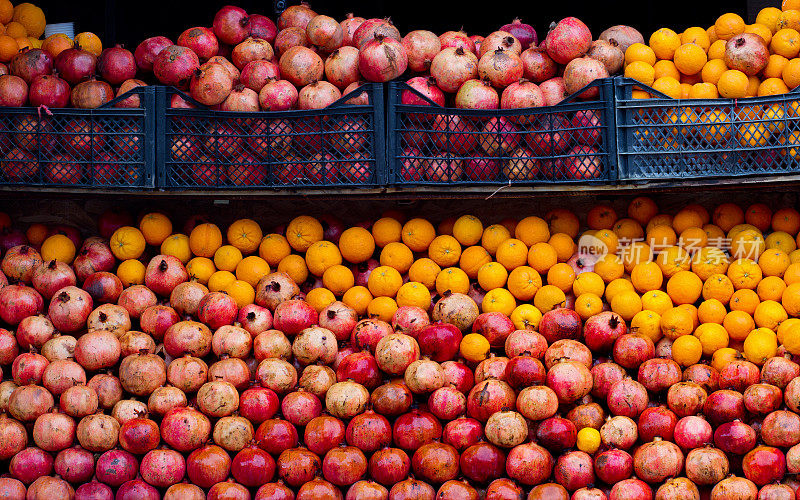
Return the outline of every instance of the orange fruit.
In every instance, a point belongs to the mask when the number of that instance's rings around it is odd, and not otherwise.
[[[367,288],[362,286],[356,286],[347,290],[342,297],[342,302],[355,310],[359,317],[366,314],[369,304],[373,298],[371,294]]]
[[[587,224],[589,228],[594,230],[605,229],[612,229],[618,217],[615,210],[611,206],[603,204],[599,204],[592,207],[587,214]]]
[[[55,234],[45,239],[41,246],[40,253],[43,261],[48,262],[54,260],[68,264],[71,264],[75,257],[76,249],[75,245],[71,239],[62,234]]]
[[[103,49],[102,43],[100,39],[96,34],[89,32],[83,32],[76,35],[74,40],[76,46],[93,54],[96,56],[100,55]]]
[[[208,283],[208,287],[209,291],[214,292],[220,291],[224,290],[227,286],[237,280],[234,274],[228,271],[215,271],[209,278]]]
[[[717,350],[727,347],[729,342],[729,336],[726,330],[721,324],[713,323],[705,323],[698,326],[692,334],[700,340],[702,347],[703,355],[710,356]]]
[[[669,278],[680,271],[686,271],[690,269],[691,263],[691,257],[683,248],[676,246],[672,246],[661,251],[657,256],[655,262],[660,268],[664,276]]]
[[[284,236],[276,233],[272,233],[263,237],[259,246],[259,256],[267,262],[271,266],[276,266],[280,261],[291,253],[291,248],[288,242]]]
[[[428,250],[428,256],[435,262],[442,267],[450,267],[458,263],[461,255],[461,247],[457,239],[452,236],[446,235],[441,235],[434,238],[430,243]]]
[[[435,286],[437,293],[441,295],[448,291],[455,293],[459,293],[466,294],[469,289],[469,279],[465,272],[459,268],[451,267],[442,270],[437,276]]]
[[[782,295],[787,286],[785,282],[780,278],[776,276],[768,276],[761,280],[757,286],[756,291],[761,301],[770,300],[776,301],[781,300]]]
[[[36,246],[40,246],[43,241],[47,238],[48,234],[48,228],[43,224],[36,223],[30,225],[26,231],[26,236],[30,245]]]
[[[217,250],[214,254],[213,259],[215,266],[218,270],[233,272],[243,258],[241,251],[237,248],[231,245],[223,245],[217,249]]]
[[[782,11],[778,18],[775,26],[777,30],[788,28],[800,30],[800,10],[796,9],[790,9]]]
[[[773,33],[777,31],[777,23],[782,14],[781,10],[775,7],[766,7],[761,9],[757,15],[755,22],[766,27]]]
[[[696,227],[689,227],[679,234],[678,244],[692,254],[698,251],[707,245],[708,241],[708,235],[702,228]]]
[[[800,212],[792,208],[782,208],[774,213],[771,219],[771,226],[774,231],[783,231],[791,235],[796,234],[800,231]]]
[[[677,236],[675,232],[671,227],[663,225],[654,226],[649,230],[647,232],[647,242],[655,252],[660,250],[675,245],[677,241]]]
[[[680,36],[674,31],[668,28],[660,28],[651,35],[649,41],[649,45],[658,59],[662,59],[671,60],[676,51],[681,44]]]
[[[410,219],[403,227],[402,232],[402,240],[413,252],[422,252],[428,249],[429,246],[436,236],[435,230],[432,224],[427,220],[420,218]]]
[[[500,264],[496,262],[491,262],[482,266],[479,270],[477,280],[480,287],[486,291],[492,290],[496,288],[500,288],[505,286],[508,278],[508,271]]]
[[[770,28],[761,24],[755,23],[746,26],[744,32],[758,35],[768,45],[771,40],[773,32]]]
[[[800,58],[795,57],[787,61],[785,66],[781,69],[781,73],[778,77],[782,78],[789,89],[793,89],[800,85]]]
[[[709,60],[718,59],[724,59],[726,44],[726,40],[717,40],[712,42],[708,50],[708,56]]]
[[[109,246],[113,255],[119,260],[138,259],[145,250],[146,242],[140,230],[136,228],[128,226],[123,226],[114,231],[109,241]]]
[[[572,286],[576,276],[575,272],[572,267],[565,263],[557,263],[548,270],[547,277],[547,283],[557,287],[566,293],[572,289]]]
[[[161,213],[153,212],[143,216],[139,224],[139,228],[145,238],[146,242],[150,245],[160,245],[172,232],[172,224],[168,217]]]
[[[601,258],[595,265],[594,271],[603,278],[604,282],[608,283],[622,276],[625,271],[623,263],[619,256],[615,254],[608,254]]]
[[[354,278],[352,270],[345,266],[339,264],[327,268],[323,273],[322,277],[323,285],[332,292],[335,296],[340,297],[349,289],[354,286]]]
[[[506,227],[500,224],[495,224],[487,227],[484,231],[481,240],[481,246],[486,249],[491,256],[495,255],[500,244],[506,240],[511,238],[511,233]]]
[[[762,302],[757,306],[753,316],[757,327],[762,328],[768,328],[773,331],[776,331],[781,322],[785,321],[788,317],[787,313],[781,304],[775,301],[769,300]]]
[[[44,13],[41,8],[28,2],[16,5],[13,10],[12,22],[19,22],[23,27],[28,35],[38,39],[44,33],[46,22]]]
[[[649,64],[642,61],[634,61],[627,65],[624,70],[624,77],[631,78],[647,86],[652,86],[655,80],[655,69]]]
[[[610,302],[617,295],[622,292],[627,291],[634,291],[633,285],[631,283],[628,279],[618,278],[607,284],[604,296],[605,296],[607,302]]]
[[[573,282],[572,287],[572,291],[573,295],[578,296],[586,293],[590,293],[599,296],[603,295],[605,288],[605,283],[599,275],[593,272],[585,272],[578,275]]]
[[[558,306],[564,306],[566,299],[566,297],[563,291],[559,288],[553,285],[548,284],[541,287],[536,293],[533,300],[533,303],[536,308],[543,313],[548,312]]]
[[[641,298],[634,290],[627,290],[617,294],[611,299],[610,304],[611,310],[619,315],[626,321],[632,320],[635,315],[643,310]]]
[[[776,231],[771,233],[765,238],[766,249],[777,249],[782,251],[788,255],[797,248],[796,242],[794,237],[788,233],[783,231]]]
[[[349,228],[342,232],[339,239],[338,245],[343,258],[350,263],[356,264],[367,261],[373,254],[375,250],[375,241],[372,234],[366,229],[358,226]]]
[[[749,82],[747,75],[739,70],[728,70],[720,75],[717,85],[720,96],[727,98],[746,98]]]
[[[237,279],[248,283],[252,286],[255,287],[260,279],[270,273],[270,266],[265,260],[257,256],[251,255],[241,260],[236,267],[235,272]]]
[[[787,253],[777,249],[766,249],[759,257],[758,264],[762,271],[764,276],[771,276],[782,277],[791,262]]]
[[[653,253],[651,248],[645,242],[637,241],[622,249],[622,259],[625,270],[630,273],[638,263],[651,261],[653,258]]]
[[[511,271],[508,276],[507,281],[507,288],[517,300],[526,301],[533,299],[537,292],[542,286],[542,280],[540,274],[534,269],[528,266],[520,266]]]
[[[302,283],[306,281],[309,273],[305,260],[302,256],[295,254],[290,254],[282,259],[277,266],[277,271],[287,273],[295,283]]]
[[[737,204],[731,203],[723,203],[715,208],[712,218],[714,224],[727,233],[736,225],[744,223],[744,211]]]
[[[429,289],[423,284],[418,282],[410,281],[401,286],[398,291],[396,301],[398,307],[409,306],[415,306],[427,310],[430,308],[431,300],[431,295]]]
[[[781,78],[770,78],[765,80],[758,85],[757,92],[757,96],[768,96],[784,94],[788,92],[789,88]]]
[[[310,272],[315,276],[321,277],[326,269],[334,265],[338,265],[342,263],[342,257],[338,248],[333,242],[322,240],[312,244],[307,250],[305,256],[306,264]]]
[[[650,47],[644,44],[638,42],[630,45],[625,52],[625,64],[628,65],[634,62],[643,62],[651,66],[655,64],[657,59],[654,50]]]
[[[781,9],[782,11],[791,10],[795,10],[800,9],[800,0],[782,0],[781,5]]]
[[[460,244],[466,247],[475,245],[479,243],[481,239],[484,230],[482,222],[477,217],[470,215],[464,215],[455,220],[453,227],[453,235]]]
[[[654,217],[658,214],[658,206],[652,198],[644,196],[640,196],[632,199],[627,208],[628,217],[635,220],[640,224],[645,225]]]
[[[4,63],[8,63],[18,52],[19,48],[15,39],[3,33],[0,37],[0,62]]]
[[[160,246],[160,253],[164,255],[170,255],[175,257],[185,264],[189,262],[192,257],[192,253],[189,244],[189,239],[185,234],[176,233],[165,239]]]
[[[737,233],[731,239],[731,245],[730,252],[733,257],[738,258],[748,258],[756,261],[765,248],[765,242],[761,233],[755,230],[745,230]]]
[[[693,43],[685,43],[677,48],[674,53],[674,62],[678,70],[685,75],[694,75],[700,72],[708,60],[705,50],[700,46]]]
[[[596,255],[615,254],[617,253],[619,244],[619,239],[616,233],[610,230],[604,229],[596,230],[592,235],[593,237],[604,245],[604,249],[602,246],[594,251]],[[587,249],[581,249],[581,251],[585,253]]]
[[[635,289],[641,293],[647,291],[660,289],[663,282],[663,274],[659,266],[654,262],[643,262],[634,266],[631,273],[631,280]]]
[[[379,266],[373,270],[368,279],[368,288],[371,294],[375,297],[394,297],[403,283],[400,273],[394,268],[387,266]]]
[[[308,250],[311,245],[323,239],[323,228],[320,222],[313,217],[302,215],[291,220],[286,229],[286,238],[290,246],[295,250],[299,252],[304,252]]]
[[[763,78],[780,78],[784,77],[783,71],[789,62],[789,59],[779,54],[773,54],[769,57],[767,65],[762,72]]]
[[[668,279],[666,288],[667,292],[675,304],[692,304],[698,300],[702,292],[703,282],[696,274],[689,271],[680,271]]]
[[[67,35],[62,33],[57,33],[51,35],[44,40],[41,48],[50,54],[54,59],[64,50],[71,48],[73,48],[74,44],[73,40]]]
[[[670,339],[674,340],[684,335],[690,335],[694,329],[694,323],[691,314],[685,309],[674,307],[664,312],[661,316],[661,331],[664,336]]]
[[[654,77],[656,81],[661,78],[666,77],[670,77],[676,80],[680,81],[680,73],[671,60],[659,60],[653,65],[654,73]]]
[[[725,237],[725,233],[718,226],[711,224],[707,224],[703,226],[704,233],[706,233],[708,246],[712,246],[717,248],[721,248],[724,243]]]
[[[660,290],[652,290],[644,293],[642,296],[642,304],[644,309],[656,312],[660,315],[665,311],[675,306],[667,293]]]
[[[13,19],[14,10],[13,5],[10,0],[2,0],[0,3],[0,23],[5,24],[9,23]]]
[[[580,224],[578,218],[573,212],[567,209],[557,208],[547,212],[544,218],[548,223],[551,235],[558,233],[564,233],[574,239],[579,234]]]
[[[331,291],[323,287],[319,287],[311,290],[306,294],[306,300],[318,313],[336,301],[336,298]]]
[[[710,299],[702,302],[698,308],[698,315],[701,323],[711,323],[722,324],[727,313],[727,310],[724,304],[718,300],[714,299]]]
[[[598,296],[591,293],[586,293],[578,296],[575,301],[575,310],[582,319],[585,320],[592,316],[602,312],[603,304],[602,299]]]
[[[691,98],[691,90],[693,87],[693,85],[688,83],[681,83],[681,99],[687,99]],[[716,87],[715,90],[716,92]]]
[[[763,277],[761,269],[752,259],[741,258],[732,262],[728,268],[727,275],[731,280],[735,289],[749,289],[754,290]]]
[[[566,262],[574,255],[576,246],[572,237],[564,233],[553,233],[548,241],[548,243],[556,252],[558,262]]]
[[[240,250],[245,254],[249,254],[254,252],[259,248],[263,235],[260,225],[255,221],[251,219],[240,219],[233,222],[228,228],[226,237],[228,242]]]
[[[459,262],[459,267],[464,270],[470,279],[475,279],[481,266],[492,261],[491,255],[489,253],[483,246],[472,246],[465,249],[462,253]]]
[[[793,317],[800,316],[800,283],[792,283],[785,288],[781,295],[781,303],[788,314]]]
[[[613,230],[620,240],[626,240],[630,243],[644,238],[645,234],[644,230],[638,222],[632,219],[624,218],[617,221],[614,225]]]
[[[702,344],[697,337],[690,335],[685,335],[675,339],[672,345],[672,358],[676,363],[682,367],[689,367],[699,362],[703,353]]]
[[[512,294],[507,290],[503,288],[496,288],[487,292],[482,302],[481,307],[482,312],[486,313],[493,312],[499,312],[509,317],[517,307],[516,301]]]
[[[701,47],[704,51],[708,51],[711,44],[709,36],[705,29],[698,27],[689,27],[680,36],[681,44],[693,43]]]
[[[428,258],[422,258],[413,262],[408,271],[409,280],[419,282],[425,285],[429,289],[434,289],[436,278],[441,270],[441,268],[432,260]]]
[[[27,40],[27,33],[26,29],[22,24],[18,22],[12,21],[6,25],[5,33],[16,40],[21,39]]]
[[[691,270],[702,280],[706,280],[711,276],[718,273],[723,274],[727,272],[729,265],[729,260],[726,254],[719,248],[709,246],[703,248],[692,257],[691,264]]]
[[[740,15],[733,13],[725,13],[717,19],[714,25],[716,35],[719,39],[728,40],[739,34],[744,32],[745,26],[745,22]]]
[[[530,216],[523,219],[516,225],[514,233],[516,238],[524,243],[528,247],[540,242],[546,242],[550,236],[549,225],[544,219],[534,216]]]
[[[141,261],[134,259],[127,259],[119,264],[116,274],[125,288],[134,285],[140,285],[144,284],[144,279],[146,271],[145,265]]]
[[[759,297],[755,291],[751,289],[742,289],[735,291],[729,303],[729,307],[731,311],[737,310],[746,312],[752,315],[760,301]]]
[[[771,53],[780,55],[790,59],[797,57],[798,53],[800,50],[800,34],[797,30],[789,28],[785,28],[777,31],[773,36],[769,46]]]
[[[727,313],[723,321],[723,326],[732,340],[743,341],[752,330],[755,329],[755,322],[750,314],[741,310],[733,310]]]
[[[402,235],[402,224],[393,218],[384,217],[376,221],[371,228],[371,232],[376,245],[381,248],[391,242],[400,242]]]
[[[370,302],[367,308],[367,314],[371,317],[379,319],[382,321],[389,322],[398,308],[398,306],[394,299],[390,297],[375,297]]]
[[[247,305],[254,303],[255,295],[255,291],[252,285],[244,281],[239,280],[235,280],[223,289],[224,292],[234,299],[237,307],[241,308]],[[313,307],[314,303],[309,300],[309,302]],[[318,313],[322,308],[317,310]],[[330,304],[329,302],[326,306]]]
[[[535,244],[528,250],[527,261],[528,265],[540,273],[545,273],[554,265],[559,261],[557,252],[549,243],[540,242]]]
[[[681,83],[679,80],[669,76],[659,78],[655,78],[654,82],[652,85],[653,89],[673,99],[680,99],[682,91],[681,88]]]
[[[723,274],[714,274],[704,281],[702,292],[702,295],[705,300],[715,299],[723,304],[728,304],[735,290],[732,282],[729,277]]]
[[[528,248],[521,240],[512,238],[504,241],[498,246],[496,257],[497,261],[503,265],[506,269],[510,271],[517,267],[527,264],[528,252]]]

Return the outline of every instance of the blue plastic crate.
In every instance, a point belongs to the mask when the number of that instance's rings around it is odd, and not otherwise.
[[[389,180],[396,185],[528,185],[558,183],[610,183],[618,179],[613,107],[614,91],[612,79],[595,81],[584,89],[589,92],[596,90],[597,100],[578,100],[574,97],[585,92],[581,91],[555,106],[522,109],[476,110],[444,108],[430,101],[403,82],[389,82],[388,108]],[[431,106],[401,104],[403,92],[410,92],[429,102]]]
[[[68,108],[52,109],[25,107],[0,107],[0,186],[38,186],[72,188],[138,189],[155,187],[155,87],[138,87],[96,109],[78,109]],[[114,104],[134,96],[139,97],[139,108],[117,108]]]
[[[789,93],[780,95],[739,99],[700,99],[680,100],[672,99],[629,78],[617,78],[615,82],[618,136],[617,140],[621,177],[626,180],[660,180],[782,175],[800,173],[800,91],[796,89]],[[632,97],[635,89],[647,91],[654,98],[640,99]]]
[[[163,88],[159,100],[163,116],[159,121],[159,187],[175,190],[202,188],[230,189],[364,187],[382,185],[386,183],[384,108],[383,87],[379,84],[366,84],[324,109],[242,113],[209,110],[174,88]],[[168,101],[176,93],[199,107],[195,109],[169,108]],[[353,105],[346,102],[364,92],[368,93],[369,105]]]

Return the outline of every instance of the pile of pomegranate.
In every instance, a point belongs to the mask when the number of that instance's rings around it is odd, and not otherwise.
[[[606,310],[583,321],[568,303],[545,313],[536,327],[520,330],[501,312],[482,313],[470,295],[444,292],[428,309],[401,306],[388,322],[373,317],[359,318],[355,310],[337,300],[318,312],[304,298],[303,290],[283,272],[272,272],[258,281],[254,303],[239,308],[231,297],[192,280],[180,259],[169,255],[148,256],[143,285],[124,286],[113,272],[117,264],[105,237],[126,222],[110,212],[100,220],[101,237],[85,238],[71,226],[53,226],[50,233],[66,235],[79,250],[72,264],[44,260],[19,229],[6,228],[0,239],[0,322],[0,461],[7,472],[0,477],[0,498],[9,499],[382,499],[545,499],[549,500],[738,499],[793,499],[800,483],[793,477],[800,469],[800,366],[788,354],[769,358],[761,369],[744,360],[733,360],[720,371],[705,363],[680,369],[668,348],[632,331],[618,315]],[[466,337],[471,334],[489,342],[483,350]]]

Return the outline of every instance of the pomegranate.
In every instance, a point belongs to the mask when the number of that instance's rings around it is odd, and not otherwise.
[[[574,361],[567,360],[555,364],[548,371],[546,379],[548,386],[553,388],[557,395],[559,402],[572,402],[577,400],[588,394],[592,388],[592,375],[584,364]],[[619,382],[611,388],[609,395],[609,406],[611,403],[611,393],[614,392],[614,388]]]
[[[298,87],[303,87],[321,79],[324,72],[324,64],[322,58],[309,48],[300,46],[296,46],[290,48],[281,55],[279,63],[281,76]]]
[[[613,384],[609,390],[607,401],[610,411],[616,415],[627,416],[633,418],[638,417],[641,413],[647,407],[649,400],[648,394],[645,386],[636,381],[629,378],[626,378]]]
[[[566,91],[566,88],[562,77],[553,77],[541,83],[540,88],[544,96],[546,106],[553,106],[560,103],[562,101],[569,95]]]
[[[163,359],[155,354],[141,353],[125,357],[121,362],[119,369],[119,375],[120,381],[124,389],[134,395],[143,396],[151,394],[156,388],[162,385],[166,382],[166,367]]]
[[[266,40],[271,43],[274,41],[278,31],[276,24],[268,17],[258,14],[253,14],[248,17],[249,32],[252,37]]]
[[[331,54],[325,61],[325,75],[328,81],[341,90],[345,89],[353,83],[358,81],[360,76],[358,68],[358,50],[352,47],[346,46],[335,50]]]
[[[605,67],[607,74],[612,75],[617,73],[622,69],[624,62],[624,53],[617,45],[607,41],[600,39],[593,41],[586,55],[590,58],[597,60]]]
[[[482,80],[473,79],[464,82],[459,89],[455,99],[456,107],[467,109],[497,109],[500,103],[500,99],[496,90],[492,88],[489,80]]]
[[[494,87],[500,88],[504,88],[519,80],[523,77],[524,71],[523,63],[518,54],[511,50],[505,50],[499,47],[497,50],[486,52],[480,59],[478,65],[478,76],[482,79],[488,79]]]
[[[90,243],[87,241],[78,252],[73,263],[75,273],[79,282],[83,282],[92,274],[96,272],[112,271],[116,261],[108,245],[104,242],[94,242]],[[91,136],[84,136],[82,142],[85,142],[87,148],[91,148]]]
[[[186,472],[186,463],[182,455],[173,450],[165,449],[152,449],[146,453],[141,462],[140,471],[143,479],[152,485],[157,487],[166,488],[178,483],[184,476]]]
[[[578,19],[573,17],[568,17],[558,22],[548,33],[544,42],[547,53],[557,63],[566,65],[573,59],[580,57],[590,49],[592,40],[592,36],[590,31],[584,23]]]
[[[67,286],[76,285],[77,281],[75,273],[68,264],[54,260],[49,261],[51,262],[41,264],[35,268],[31,277],[31,281],[33,288],[37,290],[45,299],[50,300],[56,291]]]
[[[54,472],[64,479],[72,483],[85,483],[94,475],[95,469],[94,456],[89,452],[83,449],[79,445],[74,447],[65,449],[57,453],[54,463]]]
[[[121,47],[110,47],[103,50],[97,59],[96,68],[99,75],[110,84],[117,85],[136,76],[137,67],[134,55],[129,51]]]
[[[98,330],[85,334],[79,338],[74,351],[75,359],[85,368],[91,371],[96,371],[103,368],[109,368],[116,365],[120,357],[121,351],[121,346],[120,342],[115,334],[111,332],[102,330]]]
[[[673,478],[668,480],[662,485],[658,489],[655,496],[656,500],[664,500],[668,498],[685,499],[693,499],[700,498],[700,494],[699,491],[694,483],[686,478]]]
[[[110,409],[121,399],[123,390],[120,382],[118,378],[112,375],[100,373],[92,377],[87,384],[89,388],[93,389],[97,396],[99,406],[105,409]]]
[[[645,43],[644,39],[640,32],[630,26],[620,25],[615,25],[602,32],[598,37],[598,39],[607,41],[613,45],[617,46],[624,53],[632,43]]]
[[[382,385],[373,391],[370,400],[375,411],[383,415],[390,416],[396,416],[402,414],[408,410],[412,404],[413,396],[411,392],[403,382],[400,381],[396,383],[392,382]]]
[[[761,371],[761,382],[772,385],[784,390],[789,382],[794,378],[800,375],[800,365],[784,357],[780,357],[776,356],[768,359],[762,366]]]
[[[745,477],[760,487],[772,482],[779,481],[784,475],[786,468],[786,461],[783,452],[776,448],[768,446],[759,446],[746,454],[742,461],[742,467]]]
[[[639,447],[634,454],[634,467],[636,475],[643,480],[653,483],[663,482],[666,478],[679,475],[683,467],[684,461],[684,457],[678,446],[673,443],[661,440],[661,438],[656,437],[652,442],[646,443]]]
[[[11,248],[6,251],[2,261],[2,271],[9,280],[16,281],[27,284],[31,283],[35,269],[43,263],[41,256],[33,247],[23,244]]]
[[[574,94],[584,87],[596,80],[606,78],[610,75],[602,62],[590,57],[579,57],[570,61],[565,68],[563,77],[566,90],[569,94]],[[593,87],[582,92],[577,96],[581,99],[596,99],[599,95],[599,88]]]
[[[622,450],[612,448],[598,454],[595,459],[594,464],[594,469],[599,479],[608,484],[615,484],[630,477],[633,473],[633,459],[630,454]]]
[[[716,484],[726,477],[728,473],[729,467],[728,459],[722,451],[712,448],[699,448],[690,451],[686,457],[686,475],[691,481],[700,486]]]
[[[516,406],[517,410],[530,420],[541,420],[554,416],[558,409],[558,396],[553,390],[546,386],[531,386],[523,389],[519,394],[516,401]]]
[[[190,49],[176,45],[170,45],[162,49],[155,57],[153,61],[153,71],[157,79],[164,85],[172,85],[182,89],[187,89],[189,85],[190,80],[198,68],[200,64],[198,56]]]
[[[188,478],[192,483],[204,488],[208,488],[226,479],[230,471],[231,460],[227,452],[218,446],[214,445],[206,445],[191,452],[186,460],[186,469]]]
[[[704,406],[704,414],[712,424],[717,425],[737,419],[743,419],[745,411],[743,397],[740,393],[730,390],[721,390],[713,392],[709,395]]]
[[[214,33],[211,29],[203,27],[194,27],[186,30],[177,38],[177,45],[189,48],[196,53],[201,61],[206,61],[217,54],[219,50],[219,43]]]
[[[446,92],[455,93],[466,81],[478,77],[478,59],[475,54],[460,47],[443,48],[433,59],[430,69],[430,73],[435,80],[439,88]]]
[[[199,447],[201,443],[206,442],[211,432],[211,426],[207,417],[198,411],[190,407],[185,408],[175,408],[167,413],[162,420],[161,425],[161,437],[169,446],[178,451],[182,452],[186,452]]]
[[[534,485],[542,483],[549,477],[552,472],[554,464],[553,458],[547,450],[534,443],[527,443],[516,446],[509,452],[505,468],[506,472],[510,478],[515,480],[520,483],[527,485]],[[462,469],[464,459],[462,455]]]
[[[767,65],[770,53],[766,43],[763,38],[752,33],[741,33],[727,40],[725,48],[724,60],[727,66],[732,69],[741,71],[747,75],[752,76],[761,72]]]
[[[262,90],[265,85],[271,81],[280,79],[280,71],[277,63],[265,60],[256,60],[248,63],[244,66],[241,72],[240,81],[244,86],[258,93]]]
[[[16,333],[16,342],[14,342],[14,335],[4,329],[0,329],[0,339],[4,339],[2,343],[4,348],[0,363],[5,364],[11,364],[18,354],[17,341],[21,349],[28,349],[32,346],[39,349],[56,334],[55,329],[52,323],[46,316],[40,315],[29,316],[20,321]]]
[[[501,27],[500,30],[509,33],[520,42],[522,50],[526,50],[530,46],[535,47],[538,43],[538,37],[534,28],[530,25],[523,23],[519,18],[515,18],[512,22]]]
[[[34,78],[30,85],[28,95],[31,106],[37,107],[41,105],[44,105],[50,108],[64,108],[69,104],[70,90],[69,84],[64,80],[54,75],[41,75]]]
[[[432,32],[425,30],[417,30],[409,32],[403,39],[402,44],[408,56],[408,65],[411,70],[415,72],[421,73],[429,70],[433,59],[441,51],[441,43],[439,37]]]
[[[30,353],[24,353],[16,357],[12,365],[12,377],[16,385],[41,384],[46,369],[49,364],[48,359],[34,351],[36,350],[32,348]]]
[[[138,68],[145,72],[152,72],[154,60],[160,51],[169,46],[173,45],[172,41],[165,37],[161,36],[157,36],[146,39],[139,44],[134,52],[134,56]],[[103,237],[110,237],[110,235]]]
[[[667,396],[667,402],[671,410],[676,413],[678,417],[683,417],[696,414],[701,411],[707,397],[706,391],[699,385],[692,382],[679,382],[669,388]]]
[[[470,36],[462,30],[458,31],[448,31],[439,36],[442,50],[449,48],[461,48],[466,51],[477,55],[476,49],[476,45]]]
[[[249,34],[249,19],[247,14],[242,8],[228,5],[220,9],[216,14],[213,21],[213,31],[217,38],[223,43],[230,45],[235,45],[243,41]]]

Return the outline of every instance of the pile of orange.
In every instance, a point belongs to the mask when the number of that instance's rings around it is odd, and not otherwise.
[[[691,27],[680,33],[666,27],[658,30],[651,35],[647,44],[638,43],[630,46],[625,53],[625,76],[635,79],[675,99],[711,99],[719,97],[738,98],[783,94],[800,85],[800,0],[783,0],[781,9],[769,7],[760,10],[754,24],[747,24],[740,15],[733,13],[724,13],[709,28]],[[741,71],[729,68],[725,62],[726,42],[741,33],[752,33],[762,38],[770,53],[768,64],[760,73],[749,76]],[[640,89],[633,94],[638,98],[647,98],[651,95]]]
[[[109,240],[113,254],[122,261],[117,273],[126,286],[143,282],[145,267],[139,260],[149,245],[184,262],[192,279],[232,296],[240,307],[253,302],[258,280],[273,271],[282,271],[307,288],[306,300],[319,311],[338,299],[364,315],[389,321],[399,306],[416,306],[429,310],[433,301],[447,292],[482,296],[481,312],[499,312],[510,317],[518,329],[536,328],[543,314],[559,306],[573,307],[584,320],[608,308],[618,314],[638,333],[671,345],[674,360],[686,367],[705,357],[717,362],[741,355],[758,365],[782,349],[800,355],[800,213],[791,207],[774,211],[760,203],[744,208],[728,202],[710,211],[699,205],[688,205],[673,215],[661,213],[653,200],[642,196],[631,201],[623,218],[609,205],[596,205],[586,215],[585,230],[574,212],[559,208],[542,215],[488,224],[471,214],[448,219],[436,225],[421,217],[408,218],[398,211],[387,212],[367,229],[358,225],[344,230],[337,243],[325,240],[322,222],[308,215],[290,220],[284,233],[264,234],[257,221],[238,219],[224,231],[212,223],[199,224],[187,235],[173,232],[171,220],[161,213],[146,214],[137,227],[121,227]],[[358,274],[374,267],[363,284],[356,284]]]
[[[43,34],[46,24],[45,16],[41,8],[31,3],[25,2],[13,5],[10,0],[0,0],[0,61],[7,64],[16,53],[25,48],[40,48],[42,44],[40,38]]]

